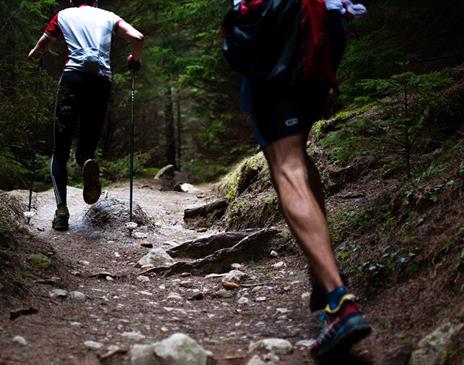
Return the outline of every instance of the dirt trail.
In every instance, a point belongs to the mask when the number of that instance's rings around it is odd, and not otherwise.
[[[156,229],[147,232],[149,238],[141,240],[107,231],[96,231],[85,225],[82,218],[88,208],[82,200],[80,189],[70,188],[68,192],[69,207],[71,215],[69,231],[63,233],[52,231],[50,222],[55,208],[53,193],[49,191],[35,195],[37,214],[33,219],[31,229],[33,236],[49,242],[55,251],[56,258],[66,266],[68,273],[55,285],[38,284],[33,296],[25,301],[40,309],[36,314],[9,321],[5,312],[0,319],[0,364],[129,364],[128,350],[134,343],[145,343],[166,338],[173,333],[180,332],[190,335],[206,349],[211,351],[219,364],[246,364],[250,357],[248,346],[251,341],[272,337],[284,338],[292,343],[313,337],[317,334],[318,321],[303,304],[301,294],[308,290],[305,264],[301,257],[271,257],[258,263],[246,262],[242,270],[251,276],[249,283],[258,285],[229,292],[228,297],[218,297],[214,295],[221,287],[221,278],[207,278],[203,276],[186,276],[162,277],[150,274],[149,281],[140,281],[138,275],[142,270],[135,264],[149,249],[141,246],[149,242],[155,247],[167,248],[186,240],[216,233],[213,229],[201,234],[183,226],[183,212],[185,208],[200,205],[213,196],[208,186],[199,187],[196,193],[161,192],[151,186],[151,182],[137,182],[133,198],[156,223]],[[306,351],[296,349],[292,354],[280,356],[279,364],[314,364]],[[49,292],[56,288],[82,292],[88,297],[85,301],[49,297]],[[128,189],[124,184],[109,187],[108,197],[127,201]],[[97,356],[107,352],[110,346],[117,346],[123,351],[102,362]],[[89,350],[83,343],[87,341],[95,341],[104,345],[100,350]],[[27,346],[12,344],[11,338],[17,334],[27,339]],[[89,276],[104,272],[122,276],[113,278]],[[202,300],[188,300],[199,290],[206,294]],[[360,362],[345,358],[336,364],[355,364]],[[248,304],[238,304],[238,298],[248,298]],[[13,192],[25,200],[26,192]],[[364,357],[370,357],[369,351],[364,350]],[[274,267],[280,260],[284,265]]]

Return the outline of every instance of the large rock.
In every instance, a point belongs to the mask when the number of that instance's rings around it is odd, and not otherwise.
[[[174,165],[170,164],[169,164],[160,169],[154,178],[156,180],[164,179],[169,178],[174,178],[175,174],[175,169]]]
[[[175,169],[174,165],[166,165],[165,167],[161,168],[154,178],[155,182],[159,183],[160,185],[160,190],[163,191],[174,190],[175,184],[176,186],[175,179]]]
[[[206,351],[194,340],[185,334],[177,333],[162,341],[149,345],[136,345],[132,347],[130,355],[132,365],[212,365],[216,363],[212,358],[210,353]]]
[[[130,220],[129,203],[128,201],[123,201],[113,198],[111,199],[103,199],[90,207],[83,217],[84,224],[93,228],[107,229],[111,229],[114,231],[127,231],[126,224]],[[139,227],[144,226],[151,226],[153,224],[148,216],[137,203],[134,202],[133,209],[133,214],[132,221],[136,223]]]
[[[226,199],[217,199],[213,201],[198,207],[193,208],[189,208],[184,211],[184,221],[191,227],[209,227],[213,225],[216,221],[222,218],[227,209],[229,204]]]
[[[453,336],[457,334],[460,330],[464,328],[464,323],[457,323],[447,322],[421,340],[418,345],[418,349],[412,353],[409,363],[411,365],[440,365],[444,364],[446,360],[447,350],[453,339]]]
[[[154,248],[149,251],[149,253],[142,257],[138,262],[138,266],[143,267],[151,266],[158,267],[163,267],[168,266],[174,263],[174,261],[170,255],[164,250],[160,248]]]

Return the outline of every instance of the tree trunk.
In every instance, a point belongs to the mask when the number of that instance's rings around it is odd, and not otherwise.
[[[165,106],[164,110],[165,124],[166,150],[165,152],[166,160],[167,164],[173,164],[177,169],[176,158],[176,144],[173,106],[173,102],[172,91],[170,87],[165,90]]]
[[[181,107],[180,98],[178,94],[177,93],[176,102],[176,128],[177,132],[176,155],[177,167],[180,171],[181,168],[182,146],[182,126]]]

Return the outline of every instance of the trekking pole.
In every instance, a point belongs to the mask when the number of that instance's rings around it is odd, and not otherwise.
[[[30,221],[35,214],[32,210],[32,199],[36,169],[36,150],[37,140],[38,118],[40,102],[38,99],[35,112],[35,116],[32,128],[32,152],[31,175],[29,188],[29,192],[28,211],[23,213],[27,220],[27,224],[30,224]],[[38,80],[36,84],[36,95],[38,95],[40,88],[41,79],[43,67],[43,60],[41,57],[38,66]]]
[[[129,136],[130,140],[130,185],[129,208],[129,223],[126,225],[129,231],[129,235],[132,236],[132,231],[137,227],[137,223],[133,222],[133,190],[134,168],[134,114],[135,92],[135,70],[132,70],[131,86],[130,101],[131,105],[130,126]]]

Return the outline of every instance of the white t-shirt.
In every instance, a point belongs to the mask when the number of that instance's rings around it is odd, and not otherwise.
[[[68,54],[65,66],[64,71],[80,71],[100,75],[112,79],[112,74],[110,64],[110,56],[112,36],[113,32],[117,29],[119,22],[123,20],[114,13],[97,8],[85,5],[78,7],[74,7],[63,10],[56,14],[47,27],[44,34],[48,38],[55,39],[61,35],[64,37],[68,50]]]

